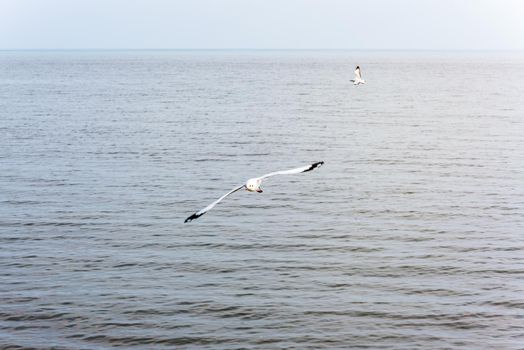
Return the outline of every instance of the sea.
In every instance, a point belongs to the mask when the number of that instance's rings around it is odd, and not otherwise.
[[[102,350],[114,349],[524,349],[524,52],[422,51],[343,51],[201,50],[87,51],[0,51],[0,349]],[[269,178],[262,185],[264,193],[235,192],[202,217],[187,224],[184,219],[250,178],[320,161],[325,165],[310,172]],[[350,80],[358,64],[367,83],[355,87]]]

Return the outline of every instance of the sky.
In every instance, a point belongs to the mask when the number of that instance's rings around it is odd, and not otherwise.
[[[0,49],[239,49],[291,49],[456,50],[524,50],[524,1],[516,0],[264,0],[0,0]]]

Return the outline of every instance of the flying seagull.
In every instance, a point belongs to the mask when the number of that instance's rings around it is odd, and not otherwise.
[[[354,72],[355,76],[355,77],[352,81],[354,85],[365,84],[366,82],[366,81],[362,79],[361,75],[360,68],[361,67],[357,66]]]
[[[246,181],[246,183],[235,188],[230,191],[203,209],[193,214],[187,218],[184,222],[186,223],[198,218],[210,210],[216,205],[228,196],[237,191],[244,189],[250,192],[255,192],[262,193],[261,184],[264,179],[277,175],[281,175],[296,174],[310,171],[324,164],[324,161],[313,163],[313,164],[292,169],[283,171],[272,172],[257,178],[252,178]]]

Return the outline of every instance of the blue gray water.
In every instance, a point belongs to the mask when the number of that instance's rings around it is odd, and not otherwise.
[[[0,61],[0,349],[174,349],[524,349],[524,53],[355,52],[182,52],[92,52],[1,52]],[[186,217],[250,177],[324,160],[325,166],[305,174],[272,178],[263,184],[264,194],[237,192],[195,222],[183,224]],[[349,81],[358,63],[368,84],[354,88]]]

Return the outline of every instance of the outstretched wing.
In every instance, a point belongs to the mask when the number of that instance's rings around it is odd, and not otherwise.
[[[184,223],[186,223],[198,218],[210,210],[217,204],[225,198],[231,194],[245,187],[245,185],[242,185],[235,188],[221,197],[217,200],[209,205],[203,209],[193,214],[187,218],[185,219]]]
[[[272,176],[279,175],[296,174],[310,171],[324,164],[324,163],[325,162],[321,161],[309,165],[293,169],[282,171],[273,172],[262,176],[260,179],[264,179]]]
[[[362,79],[361,76],[360,68],[358,68],[354,71],[355,75],[355,80],[357,80],[357,81]]]

